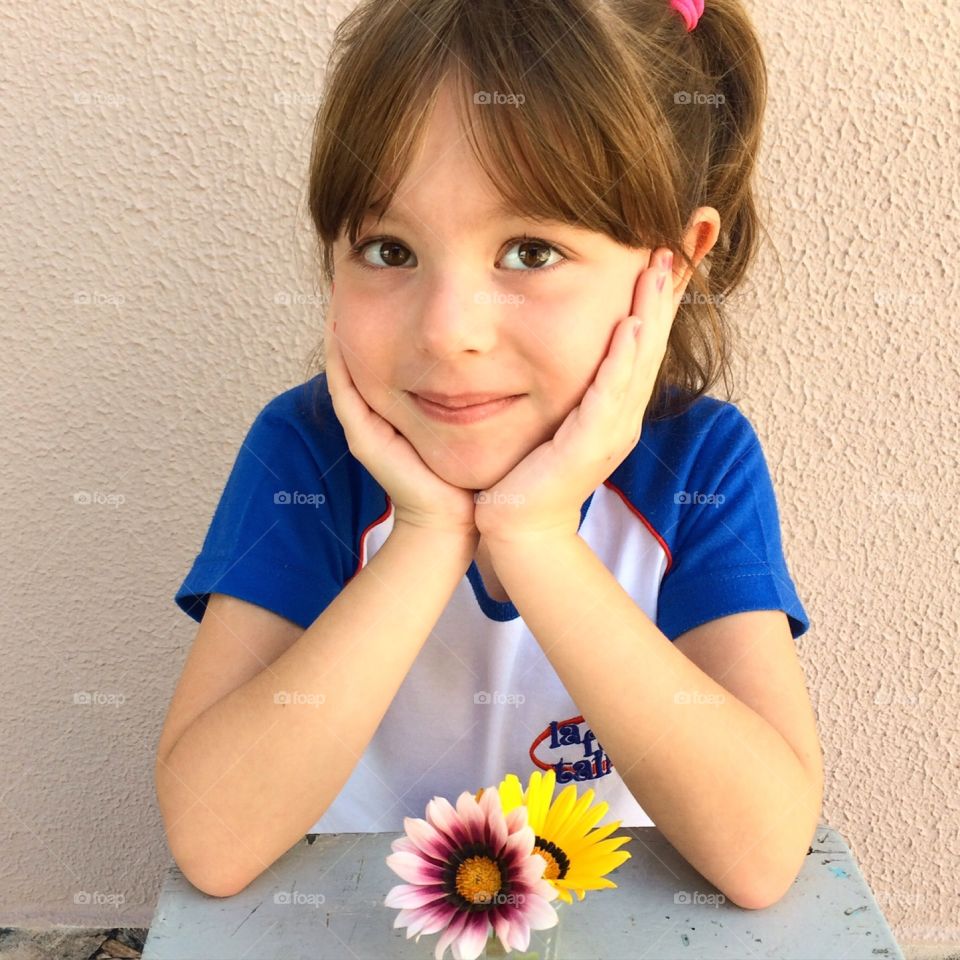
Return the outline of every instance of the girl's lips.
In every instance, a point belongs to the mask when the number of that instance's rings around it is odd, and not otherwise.
[[[423,413],[437,421],[454,424],[468,424],[486,419],[505,410],[513,405],[522,395],[513,396],[485,403],[456,408],[445,407],[427,400],[416,394],[411,394],[416,404]]]

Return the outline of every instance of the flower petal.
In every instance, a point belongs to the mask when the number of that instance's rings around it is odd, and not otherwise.
[[[406,910],[400,910],[394,920],[393,925],[393,929],[401,928],[405,928],[409,922],[413,919],[413,915],[412,911]],[[409,931],[405,934],[408,940],[413,934]]]
[[[525,898],[522,909],[524,918],[529,924],[532,929],[541,930],[555,926],[560,921],[556,908],[539,896]]]
[[[478,912],[469,914],[461,932],[453,942],[454,960],[475,960],[483,951],[489,935],[489,922],[485,912]]]
[[[485,817],[473,794],[468,791],[464,791],[457,797],[456,810],[468,835],[470,843],[479,843],[484,841],[484,831]]]
[[[428,802],[426,811],[428,821],[436,828],[446,834],[454,848],[466,846],[469,842],[468,832],[458,816],[457,812],[446,798],[440,796],[436,796]]]
[[[491,787],[484,790],[479,804],[484,816],[485,822],[484,841],[489,844],[491,850],[494,854],[498,854],[506,842],[508,835],[507,825],[502,812],[499,795],[496,789]]]
[[[425,855],[442,863],[448,862],[453,849],[450,842],[449,838],[424,819],[418,818],[404,817],[404,826],[411,842]]]
[[[384,906],[399,908],[417,908],[447,896],[442,886],[426,886],[402,884],[393,887],[388,893],[384,901]]]
[[[418,849],[414,843],[406,835],[395,839],[391,843],[391,849],[395,852],[399,852],[404,851],[413,853],[417,853]]]
[[[533,854],[524,858],[517,864],[515,876],[522,882],[531,886],[535,884],[542,878],[547,866],[547,860],[540,854]]]
[[[527,809],[524,805],[520,805],[509,812],[506,817],[507,826],[510,833],[514,833],[529,825],[528,822],[528,813]]]
[[[507,775],[500,785],[498,791],[501,797],[501,803],[504,814],[508,813],[523,803],[523,789],[517,776],[511,773]]]
[[[385,859],[388,866],[403,879],[411,883],[424,885],[442,882],[444,869],[425,859],[419,854],[402,851],[388,855]]]
[[[510,834],[500,854],[511,868],[521,859],[531,854],[535,841],[535,835],[531,827],[527,826]]]
[[[406,912],[412,915],[408,922],[408,937],[413,934],[430,934],[438,932],[446,927],[458,912],[455,906],[445,901],[440,901],[432,905]]]
[[[529,945],[530,939],[530,927],[524,918],[521,912],[518,911],[515,917],[511,920],[510,931],[510,945],[512,949],[526,951]]]
[[[501,909],[490,910],[489,918],[495,933],[504,951],[508,951],[510,947],[509,937],[510,935],[510,922],[505,912]]]
[[[539,880],[532,890],[534,892],[548,902],[555,899],[559,896],[559,888],[551,882],[547,880]]]
[[[567,903],[573,903],[573,898],[568,888],[562,887],[554,888],[556,897],[562,902]]]
[[[457,912],[446,929],[439,938],[435,950],[435,960],[443,960],[446,949],[456,938],[459,934],[467,918],[466,913],[462,912]]]
[[[551,803],[555,786],[556,774],[555,769],[551,768],[542,776],[539,771],[534,771],[531,775],[528,787],[526,792],[529,822],[537,832],[540,832],[547,816]]]
[[[541,834],[551,838],[562,829],[563,824],[574,807],[576,800],[576,787],[571,783],[562,790],[550,808],[542,827]]]

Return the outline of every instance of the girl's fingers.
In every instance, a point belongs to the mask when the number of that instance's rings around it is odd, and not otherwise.
[[[346,366],[337,336],[331,329],[327,342],[326,351],[326,356],[328,367],[332,368],[337,383],[337,387],[346,390],[352,386],[352,379]]]
[[[326,369],[329,390],[334,407],[338,414],[338,418],[343,420],[345,416],[348,420],[353,416],[360,416],[366,413],[366,409],[359,406],[357,401],[362,399],[354,388],[349,372],[346,368],[336,335],[329,329],[326,344]]]
[[[661,256],[668,252],[668,248],[657,248],[652,251],[647,265],[639,277],[632,315],[628,318],[632,335],[633,325],[639,322],[640,326],[630,357],[630,378],[627,392],[630,398],[628,404],[631,408],[648,404],[653,381],[662,363],[671,326],[670,308],[673,290],[671,268],[664,269],[661,263]]]
[[[642,276],[638,288],[632,321],[640,323],[634,356],[637,360],[651,349],[651,336],[658,332],[664,333],[664,344],[669,333],[670,307],[673,293],[672,270],[672,252],[665,248],[658,248],[652,252],[648,265],[644,272],[650,277]],[[651,323],[656,325],[667,323],[667,330],[661,331],[657,325],[651,332],[649,328]],[[665,267],[660,259],[665,255],[669,255],[670,263]]]
[[[636,289],[632,312],[623,323],[626,328],[624,338],[629,342],[624,345],[624,352],[629,355],[632,371],[637,362],[648,350],[648,328],[651,322],[656,322],[661,314],[662,302],[662,293],[658,286],[662,272],[659,266],[660,249],[652,252],[648,265],[641,274]]]

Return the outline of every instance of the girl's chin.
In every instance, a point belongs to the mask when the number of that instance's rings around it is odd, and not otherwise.
[[[477,491],[487,489],[495,485],[508,471],[497,472],[488,467],[482,470],[471,470],[460,464],[451,464],[445,458],[440,464],[425,460],[428,467],[445,483],[468,490]]]
[[[437,450],[429,448],[417,450],[421,457],[430,470],[446,483],[464,489],[477,491],[491,488],[511,470],[515,464],[515,460],[503,459],[502,450],[498,456],[492,451],[476,451],[475,459],[457,451],[444,449]]]

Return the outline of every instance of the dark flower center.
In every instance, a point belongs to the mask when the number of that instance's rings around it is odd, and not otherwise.
[[[444,870],[443,885],[448,901],[459,909],[471,912],[486,911],[498,904],[508,902],[511,886],[506,869],[485,843],[476,843],[458,849],[451,857]]]
[[[535,843],[532,853],[540,855],[548,862],[542,878],[549,880],[563,879],[568,872],[570,864],[569,859],[562,849],[552,842],[536,836]]]

